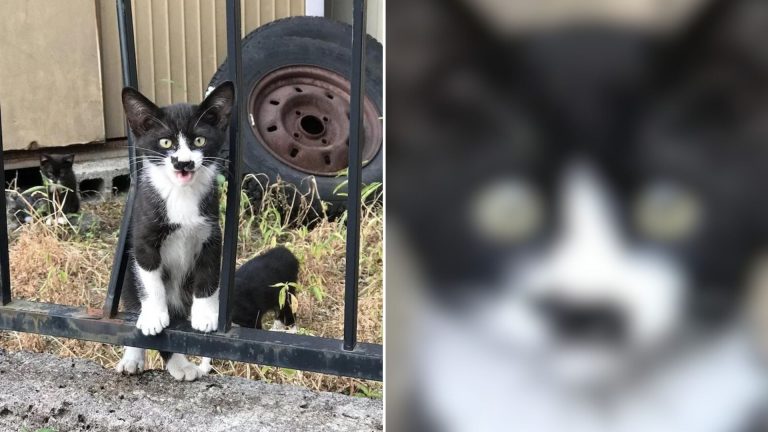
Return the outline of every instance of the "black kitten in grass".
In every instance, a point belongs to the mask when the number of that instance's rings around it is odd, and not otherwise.
[[[249,260],[236,271],[234,297],[237,301],[233,305],[232,321],[240,326],[261,329],[263,318],[266,312],[273,311],[277,314],[272,330],[282,330],[295,331],[295,318],[293,310],[296,306],[295,293],[295,288],[289,285],[282,308],[280,304],[280,293],[283,288],[277,284],[294,283],[298,280],[299,263],[296,257],[286,248],[281,245]]]
[[[228,81],[212,91],[200,105],[180,104],[160,108],[131,87],[123,89],[122,100],[128,122],[135,137],[135,143],[141,167],[131,229],[132,257],[125,279],[122,299],[125,310],[139,313],[136,326],[145,336],[157,335],[175,319],[190,320],[193,329],[204,332],[216,331],[218,322],[219,290],[218,284],[221,255],[221,234],[218,209],[219,199],[216,177],[222,170],[218,153],[225,141],[234,97],[234,86]],[[176,380],[193,381],[204,373],[182,354],[161,352],[167,369]],[[132,374],[143,370],[144,349],[126,347],[124,356],[117,366],[117,371]]]
[[[284,246],[279,246],[253,258],[238,268],[235,275],[235,284],[233,297],[232,322],[238,326],[261,329],[265,313],[271,311],[277,314],[271,330],[286,330],[292,333],[296,331],[294,308],[297,306],[294,287],[289,285],[281,308],[280,303],[280,292],[283,288],[280,284],[289,283],[295,283],[298,279],[299,263],[296,257]],[[203,357],[201,361],[200,368],[203,373],[208,373],[211,369],[211,358]]]

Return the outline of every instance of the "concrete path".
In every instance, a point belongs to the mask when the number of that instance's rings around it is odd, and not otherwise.
[[[180,383],[173,380],[167,372],[156,370],[146,372],[137,377],[125,377],[87,360],[55,357],[51,355],[21,352],[11,353],[0,350],[0,431],[34,431],[45,428],[61,432],[79,430],[102,431],[298,431],[382,431],[383,404],[381,400],[372,400],[329,393],[314,392],[300,387],[277,385],[231,377],[209,376],[193,383]]]

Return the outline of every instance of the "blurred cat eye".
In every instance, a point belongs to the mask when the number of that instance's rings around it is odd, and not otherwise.
[[[202,137],[196,137],[194,141],[194,145],[197,147],[202,147],[204,146],[206,142],[206,138]]]
[[[680,186],[668,183],[655,183],[645,188],[638,197],[634,206],[634,221],[638,230],[646,237],[654,241],[665,242],[678,242],[686,239],[697,229],[701,221],[701,205],[693,193]]]
[[[160,147],[166,149],[170,148],[172,145],[172,141],[169,139],[160,139],[159,142]]]
[[[509,244],[516,243],[529,239],[540,229],[542,218],[542,203],[534,188],[522,179],[508,178],[495,181],[480,189],[471,205],[470,219],[475,230],[487,240],[496,243]]]

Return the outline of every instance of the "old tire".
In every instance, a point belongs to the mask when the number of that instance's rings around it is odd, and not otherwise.
[[[341,43],[350,33],[349,26],[322,18],[298,17],[269,24],[251,33],[243,41],[243,98],[249,124],[245,126],[243,155],[244,173],[266,174],[272,183],[278,179],[295,185],[303,192],[309,191],[315,183],[319,197],[330,204],[330,214],[337,213],[344,208],[346,197],[335,192],[347,178],[338,174],[347,166],[346,149],[348,144],[349,74],[352,60],[350,47]],[[364,163],[362,181],[367,184],[382,181],[383,158],[381,45],[369,38],[367,57],[378,58],[366,64],[366,95],[364,118],[366,139],[363,148]],[[226,79],[226,60],[210,82],[214,87]]]

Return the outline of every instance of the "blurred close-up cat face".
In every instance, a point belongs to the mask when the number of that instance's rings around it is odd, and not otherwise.
[[[431,324],[430,352],[457,368],[468,366],[468,359],[448,360],[465,354],[477,362],[499,365],[499,381],[514,375],[504,388],[519,386],[535,393],[552,382],[554,387],[582,391],[610,388],[663,370],[657,365],[727,333],[743,318],[742,305],[747,301],[746,277],[760,252],[765,250],[768,218],[762,184],[768,184],[768,63],[765,62],[764,36],[768,27],[768,3],[756,1],[709,2],[677,30],[662,34],[626,26],[583,25],[548,27],[500,38],[480,25],[460,6],[443,8],[436,21],[454,24],[440,36],[458,49],[434,54],[441,75],[426,77],[398,67],[395,57],[394,76],[417,93],[419,101],[400,105],[397,84],[390,99],[393,115],[414,126],[407,131],[391,131],[392,154],[404,145],[412,154],[430,156],[428,166],[408,158],[391,158],[390,167],[399,174],[390,182],[390,204],[396,226],[402,229],[424,278],[428,303],[421,311]],[[435,385],[435,399],[426,399],[443,408],[450,407],[449,386]],[[536,376],[538,385],[530,390],[515,379]],[[474,382],[467,389],[502,396]],[[551,400],[546,409],[558,410]]]

